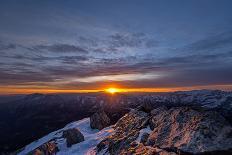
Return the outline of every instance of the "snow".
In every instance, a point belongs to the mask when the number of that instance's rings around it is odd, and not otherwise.
[[[83,155],[95,155],[95,148],[98,143],[106,137],[112,134],[113,134],[114,130],[112,126],[105,128],[101,130],[91,129],[90,124],[90,118],[86,118],[79,121],[74,122],[67,125],[63,128],[53,132],[42,138],[26,146],[23,151],[18,154],[19,155],[23,155],[27,154],[41,145],[53,139],[54,139],[57,144],[59,151],[56,155],[65,155],[69,154],[70,155],[74,154]],[[70,129],[71,128],[78,128],[82,134],[83,134],[85,139],[83,142],[79,143],[73,145],[69,148],[66,147],[66,141],[63,137],[62,139],[62,134],[64,130]]]
[[[137,143],[140,143],[142,135],[145,133],[151,134],[149,133],[152,131],[148,125],[146,128],[141,129],[139,135],[136,140]]]

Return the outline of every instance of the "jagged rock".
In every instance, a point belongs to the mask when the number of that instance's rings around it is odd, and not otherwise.
[[[95,129],[99,129],[100,130],[110,125],[110,120],[109,118],[103,110],[102,110],[100,111],[99,111],[93,114],[90,118],[90,124],[91,128]]]
[[[129,149],[127,150],[122,150],[120,154],[121,155],[178,155],[175,152],[163,150],[164,149],[160,149],[156,147],[154,147],[146,146],[141,143],[136,145],[131,145]]]
[[[37,155],[53,155],[57,153],[59,151],[57,146],[56,146],[55,142],[51,141],[46,143],[45,143],[40,146],[30,153],[30,154]]]
[[[98,152],[99,152],[105,148],[107,148],[107,151],[111,154],[123,154],[123,152],[126,152],[134,146],[134,143],[133,143],[139,135],[139,131],[143,128],[146,127],[148,120],[148,114],[144,112],[132,110],[132,111],[127,114],[120,119],[115,125],[114,130],[115,128],[115,133],[100,142],[97,147]]]
[[[165,106],[161,106],[159,107],[154,109],[149,113],[153,116],[163,112],[164,111],[165,111],[169,109]]]
[[[150,112],[151,116],[155,116],[159,114],[159,113],[163,113],[168,110],[167,107],[163,106],[160,107],[155,109],[154,109]],[[150,119],[149,121],[149,125],[152,131],[157,125],[155,121],[152,120],[154,119]]]
[[[202,108],[190,107],[177,107],[171,108],[161,107],[151,111],[150,114],[140,111],[133,110],[118,121],[115,126],[115,133],[112,135],[106,138],[98,144],[97,149],[99,153],[103,150],[112,155],[136,154],[137,155],[147,154],[170,155],[183,154],[181,155],[192,154],[231,154],[232,146],[232,126],[220,114],[214,111],[208,111]],[[148,120],[154,130],[150,133],[144,133],[141,138],[140,142],[137,142],[137,138],[141,129],[147,126]]]
[[[65,130],[63,133],[63,136],[62,137],[66,138],[67,146],[68,147],[70,147],[74,144],[84,141],[84,137],[82,133],[77,129],[76,128],[72,128],[72,129]]]
[[[152,116],[150,123],[152,122],[153,131],[150,134],[147,144],[151,146],[159,146],[160,148],[167,149],[173,148],[182,152],[193,153],[193,154],[205,152],[210,152],[218,150],[227,150],[232,149],[232,129],[230,124],[220,115],[216,112],[212,111],[207,111],[199,109],[195,109],[188,107],[179,107],[177,108],[172,108],[168,110],[162,109],[157,109],[156,112],[154,110]]]

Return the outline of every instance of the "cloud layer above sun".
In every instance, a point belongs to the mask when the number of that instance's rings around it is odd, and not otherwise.
[[[24,0],[20,1],[1,1],[0,10],[0,89],[8,88],[33,89],[48,89],[97,90],[112,85],[129,88],[166,88],[199,87],[206,86],[217,89],[216,85],[227,87],[232,84],[232,26],[231,9],[232,3],[228,1],[204,1],[200,2],[192,1],[169,2],[161,1],[101,1],[97,2],[89,1],[30,1]]]

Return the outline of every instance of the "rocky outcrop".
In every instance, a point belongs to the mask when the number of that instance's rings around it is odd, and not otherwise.
[[[108,153],[112,155],[121,154],[134,154],[138,155],[147,154],[185,154],[230,154],[232,147],[232,128],[225,118],[215,111],[209,111],[201,108],[185,107],[175,107],[169,109],[165,106],[151,110],[149,114],[148,112],[133,110],[120,119],[115,126],[115,134],[108,137],[99,143],[97,147],[98,153]],[[151,129],[150,133],[144,132],[140,135],[141,130],[149,125]]]
[[[212,111],[207,111],[200,109],[195,109],[187,107],[180,107],[176,108],[172,108],[166,111],[164,108],[153,111],[152,116],[150,123],[153,128],[154,128],[149,137],[147,141],[147,145],[152,146],[158,146],[164,149],[174,148],[183,152],[194,153],[198,153],[214,151],[219,150],[227,150],[232,149],[232,129],[229,123],[220,115],[216,112]]]
[[[132,110],[132,111],[127,114],[118,121],[115,125],[114,130],[115,128],[115,133],[109,137],[100,142],[97,147],[98,151],[98,152],[105,151],[109,152],[111,154],[115,154],[113,155],[119,154],[123,154],[124,152],[128,152],[133,153],[134,151],[135,150],[130,150],[134,144],[132,143],[135,141],[139,134],[140,129],[145,128],[143,127],[147,126],[148,120],[148,114],[144,112]]]
[[[56,143],[54,141],[50,141],[48,142],[43,144],[30,153],[28,154],[37,155],[54,155],[59,151],[57,145],[56,147]]]
[[[130,146],[129,151],[127,150],[122,150],[120,154],[121,155],[177,155],[177,153],[171,151],[167,151],[162,149],[160,149],[156,147],[144,146],[146,145],[136,143],[132,143]]]
[[[67,147],[70,147],[74,144],[84,141],[84,137],[82,133],[76,128],[73,128],[71,129],[66,130],[63,132],[63,136],[62,137],[66,138]]]
[[[99,110],[99,111],[90,116],[90,127],[94,129],[98,129],[100,130],[110,125],[110,120],[109,118],[103,110]]]

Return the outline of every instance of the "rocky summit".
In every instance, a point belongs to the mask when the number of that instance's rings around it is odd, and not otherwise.
[[[142,111],[134,110],[122,117],[115,125],[115,134],[112,135],[103,140],[97,147],[98,149],[98,153],[102,153],[102,152],[115,155],[118,154],[152,154],[156,153],[181,154],[197,154],[219,152],[223,152],[223,154],[227,154],[231,153],[232,145],[232,130],[231,126],[221,115],[214,111],[208,111],[200,108],[184,107],[177,107],[168,109],[164,107],[154,109],[149,113],[148,113]],[[143,129],[149,129],[146,133]]]

